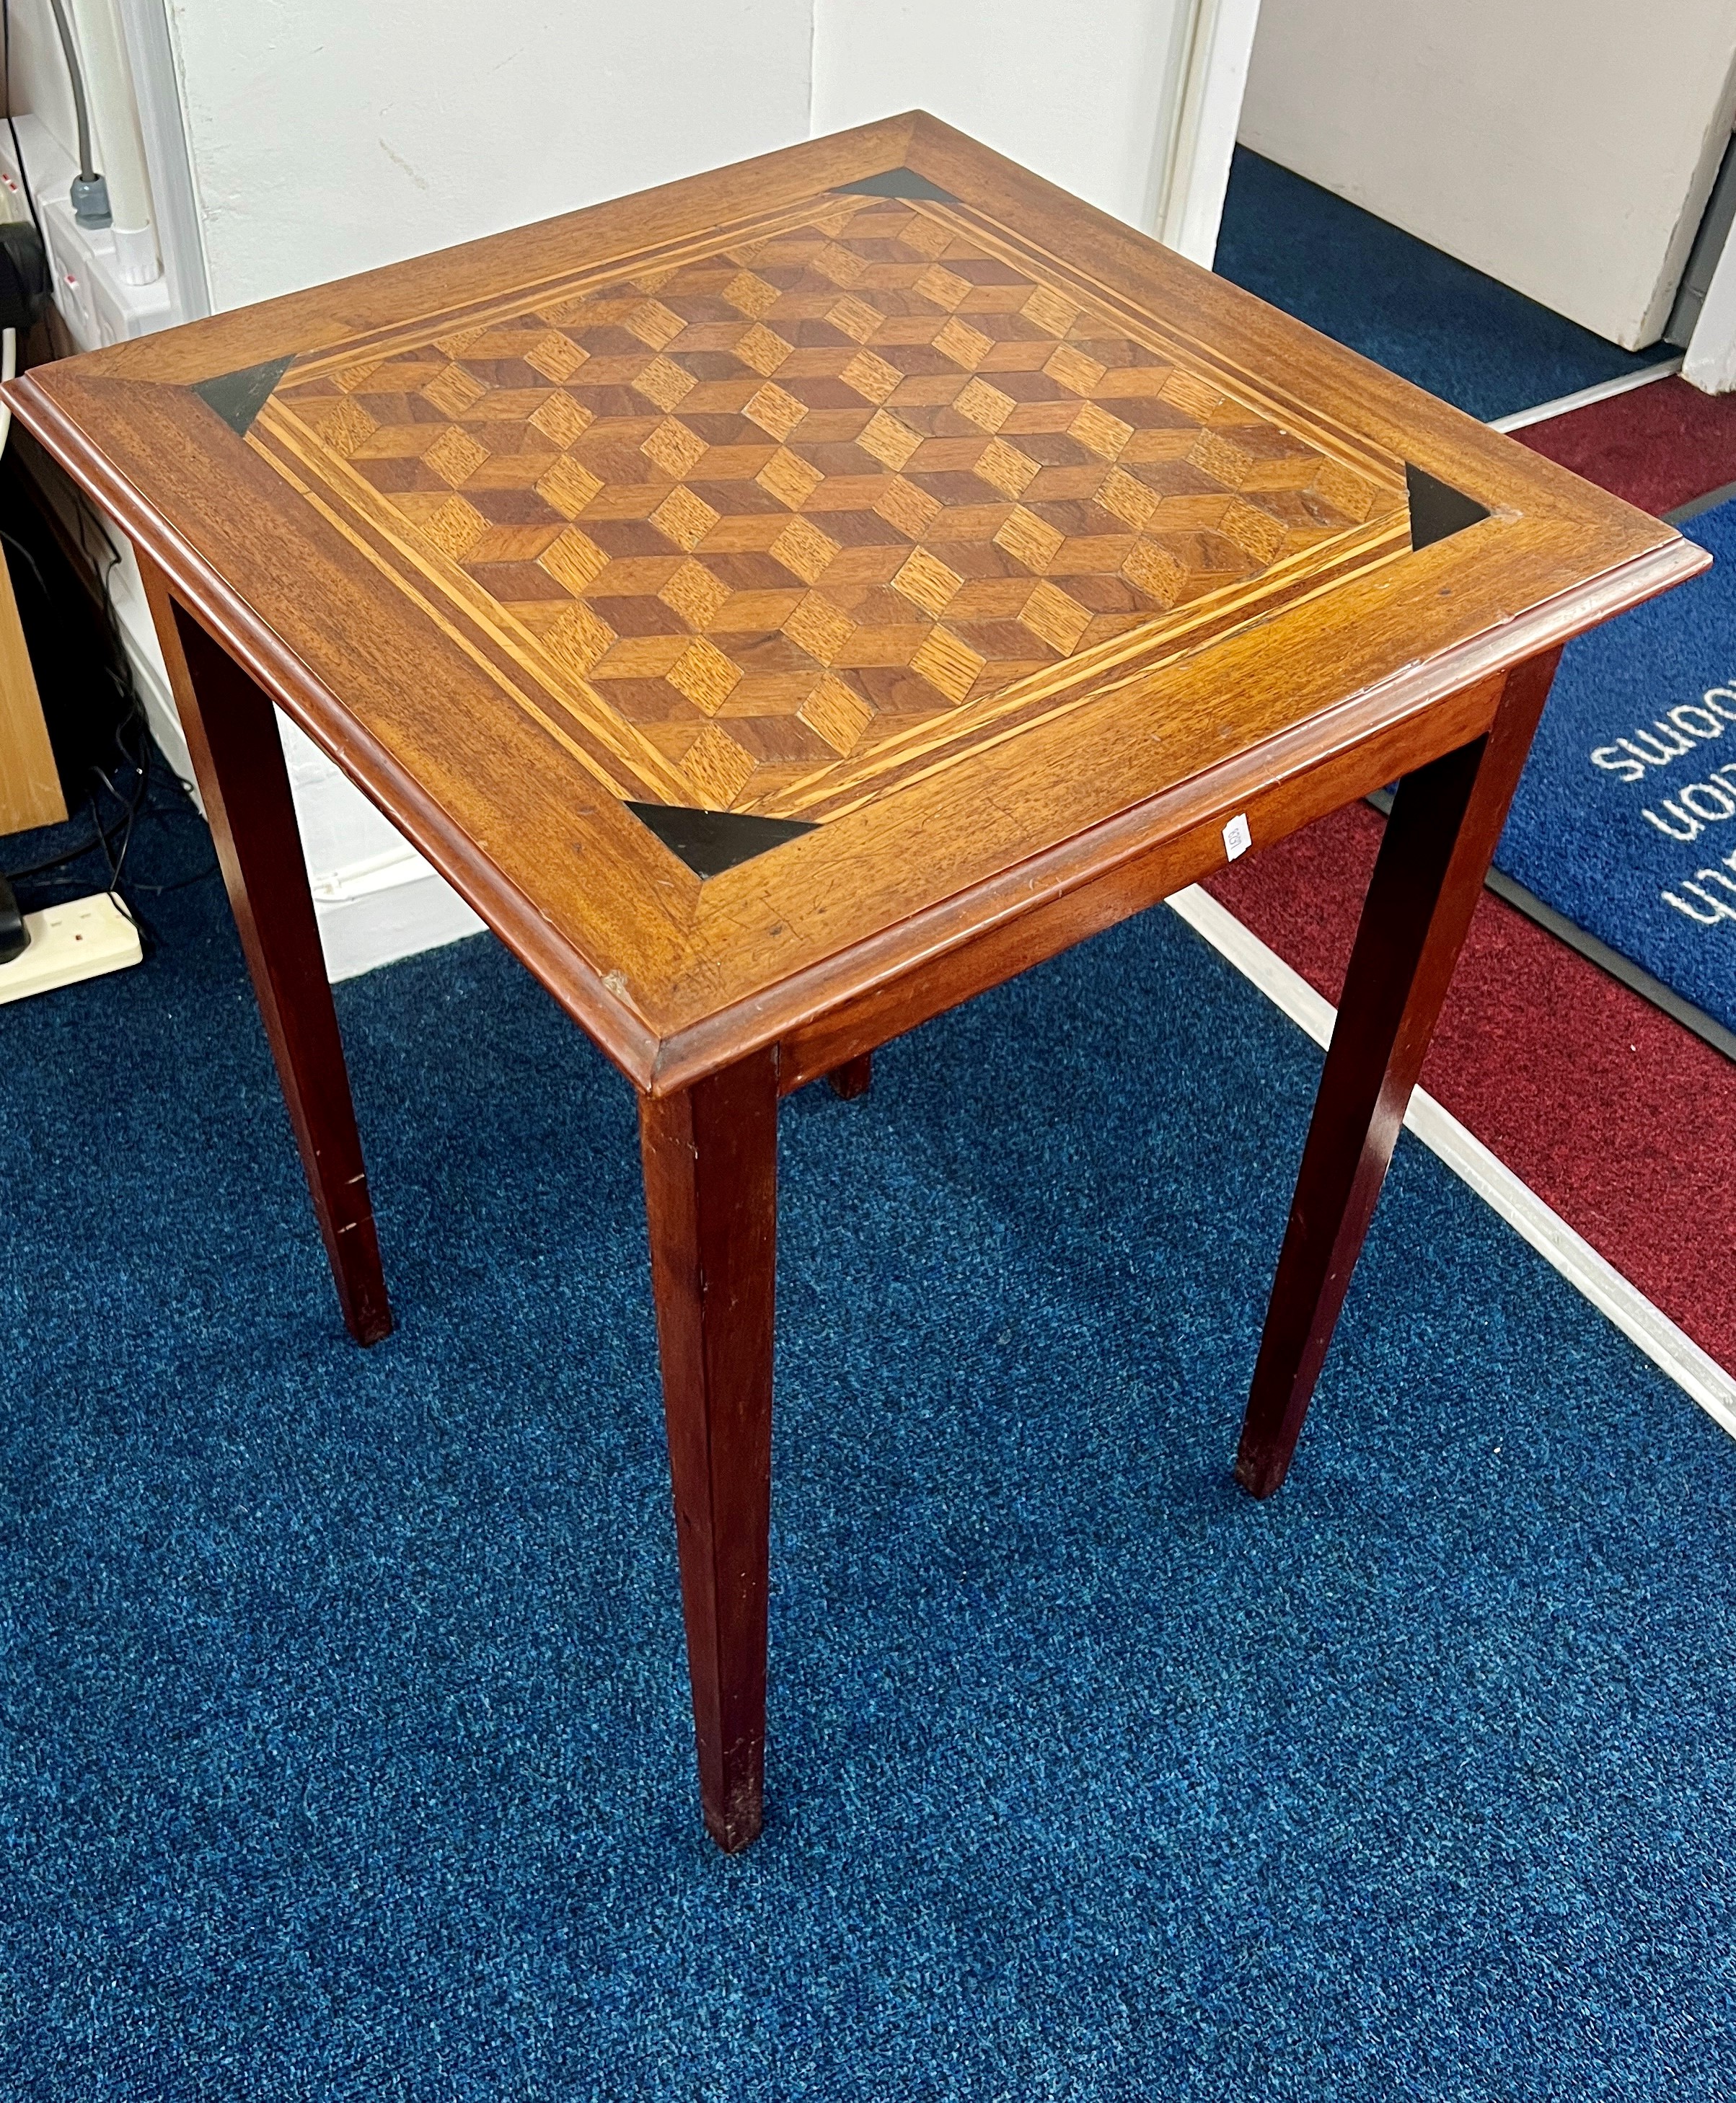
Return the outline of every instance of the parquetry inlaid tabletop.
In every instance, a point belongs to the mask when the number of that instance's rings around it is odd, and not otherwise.
[[[523,292],[432,334],[429,325],[285,367],[250,425],[249,439],[340,529],[519,663],[611,791],[624,798],[819,821],[860,808],[915,774],[968,761],[990,736],[1057,712],[1133,667],[1146,670],[1406,544],[1403,467],[1373,448],[1284,427],[1150,322],[1121,315],[931,185],[904,197],[823,191],[624,276]]]
[[[634,1082],[704,1818],[726,1850],[759,1832],[765,1721],[779,1096],[821,1075],[858,1096],[881,1044],[1381,784],[1400,780],[1351,957],[1256,1361],[1235,1473],[1257,1497],[1283,1482],[1427,1043],[1565,642],[1703,564],[1680,537],[922,116],[911,116],[29,375],[11,390],[19,416],[132,536],[349,1329],[369,1345],[392,1326],[358,1132],[272,703],[287,709],[452,881]]]
[[[1659,526],[921,116],[890,122],[30,374],[18,412],[105,499],[184,598],[514,943],[634,1079],[661,1090],[715,1066],[811,1009],[1235,798],[1240,763],[1266,784],[1673,580],[1692,558]]]

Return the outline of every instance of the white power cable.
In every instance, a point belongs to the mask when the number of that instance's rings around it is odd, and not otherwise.
[[[9,381],[16,376],[17,333],[16,327],[8,327],[0,332],[0,382]],[[3,451],[9,434],[11,416],[11,404],[0,398],[0,453]]]

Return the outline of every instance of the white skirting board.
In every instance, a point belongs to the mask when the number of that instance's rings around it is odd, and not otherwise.
[[[479,931],[483,924],[446,883],[301,731],[280,714],[278,720],[328,976],[333,983]]]
[[[315,910],[328,979],[334,984],[411,955],[483,931],[484,924],[443,878],[415,851],[403,845],[394,851],[321,875],[312,883]]]
[[[1489,428],[1508,434],[1620,395],[1675,375],[1683,368],[1683,356],[1678,353],[1633,372],[1490,420]]]
[[[1439,1103],[1420,1089],[1413,1093],[1405,1127],[1467,1183],[1509,1225],[1726,1431],[1736,1437],[1736,1381],[1671,1322]],[[1311,985],[1207,892],[1195,885],[1176,894],[1167,902],[1191,928],[1253,983],[1321,1047],[1328,1044],[1338,1011]]]

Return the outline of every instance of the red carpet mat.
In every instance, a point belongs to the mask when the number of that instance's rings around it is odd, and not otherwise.
[[[1702,1348],[1736,1372],[1736,1179],[1730,1175],[1730,1135],[1736,1132],[1736,1065],[1500,900],[1484,893],[1422,1080],[1424,1087]],[[1206,888],[1335,1005],[1384,821],[1367,805],[1353,806],[1227,870]]]
[[[1673,376],[1513,433],[1514,439],[1644,509],[1661,514],[1736,481],[1736,395],[1709,396]]]
[[[1736,1132],[1736,1065],[1509,906],[1485,892],[1422,1080],[1424,1087],[1703,1349],[1736,1372],[1736,1179],[1729,1175],[1730,1135]],[[1515,438],[1646,509],[1662,514],[1736,481],[1736,396],[1707,397],[1673,376],[1515,433]],[[1206,887],[1335,1005],[1384,820],[1360,804],[1226,871]]]

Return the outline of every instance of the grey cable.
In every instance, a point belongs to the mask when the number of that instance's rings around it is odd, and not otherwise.
[[[63,0],[50,0],[69,74],[76,121],[80,176],[87,181],[96,178],[87,104],[80,63]]]
[[[95,167],[88,108],[81,64],[63,0],[50,0],[70,79],[77,128],[79,171],[70,188],[70,198],[79,225],[91,228],[106,227],[112,224],[105,180]]]

